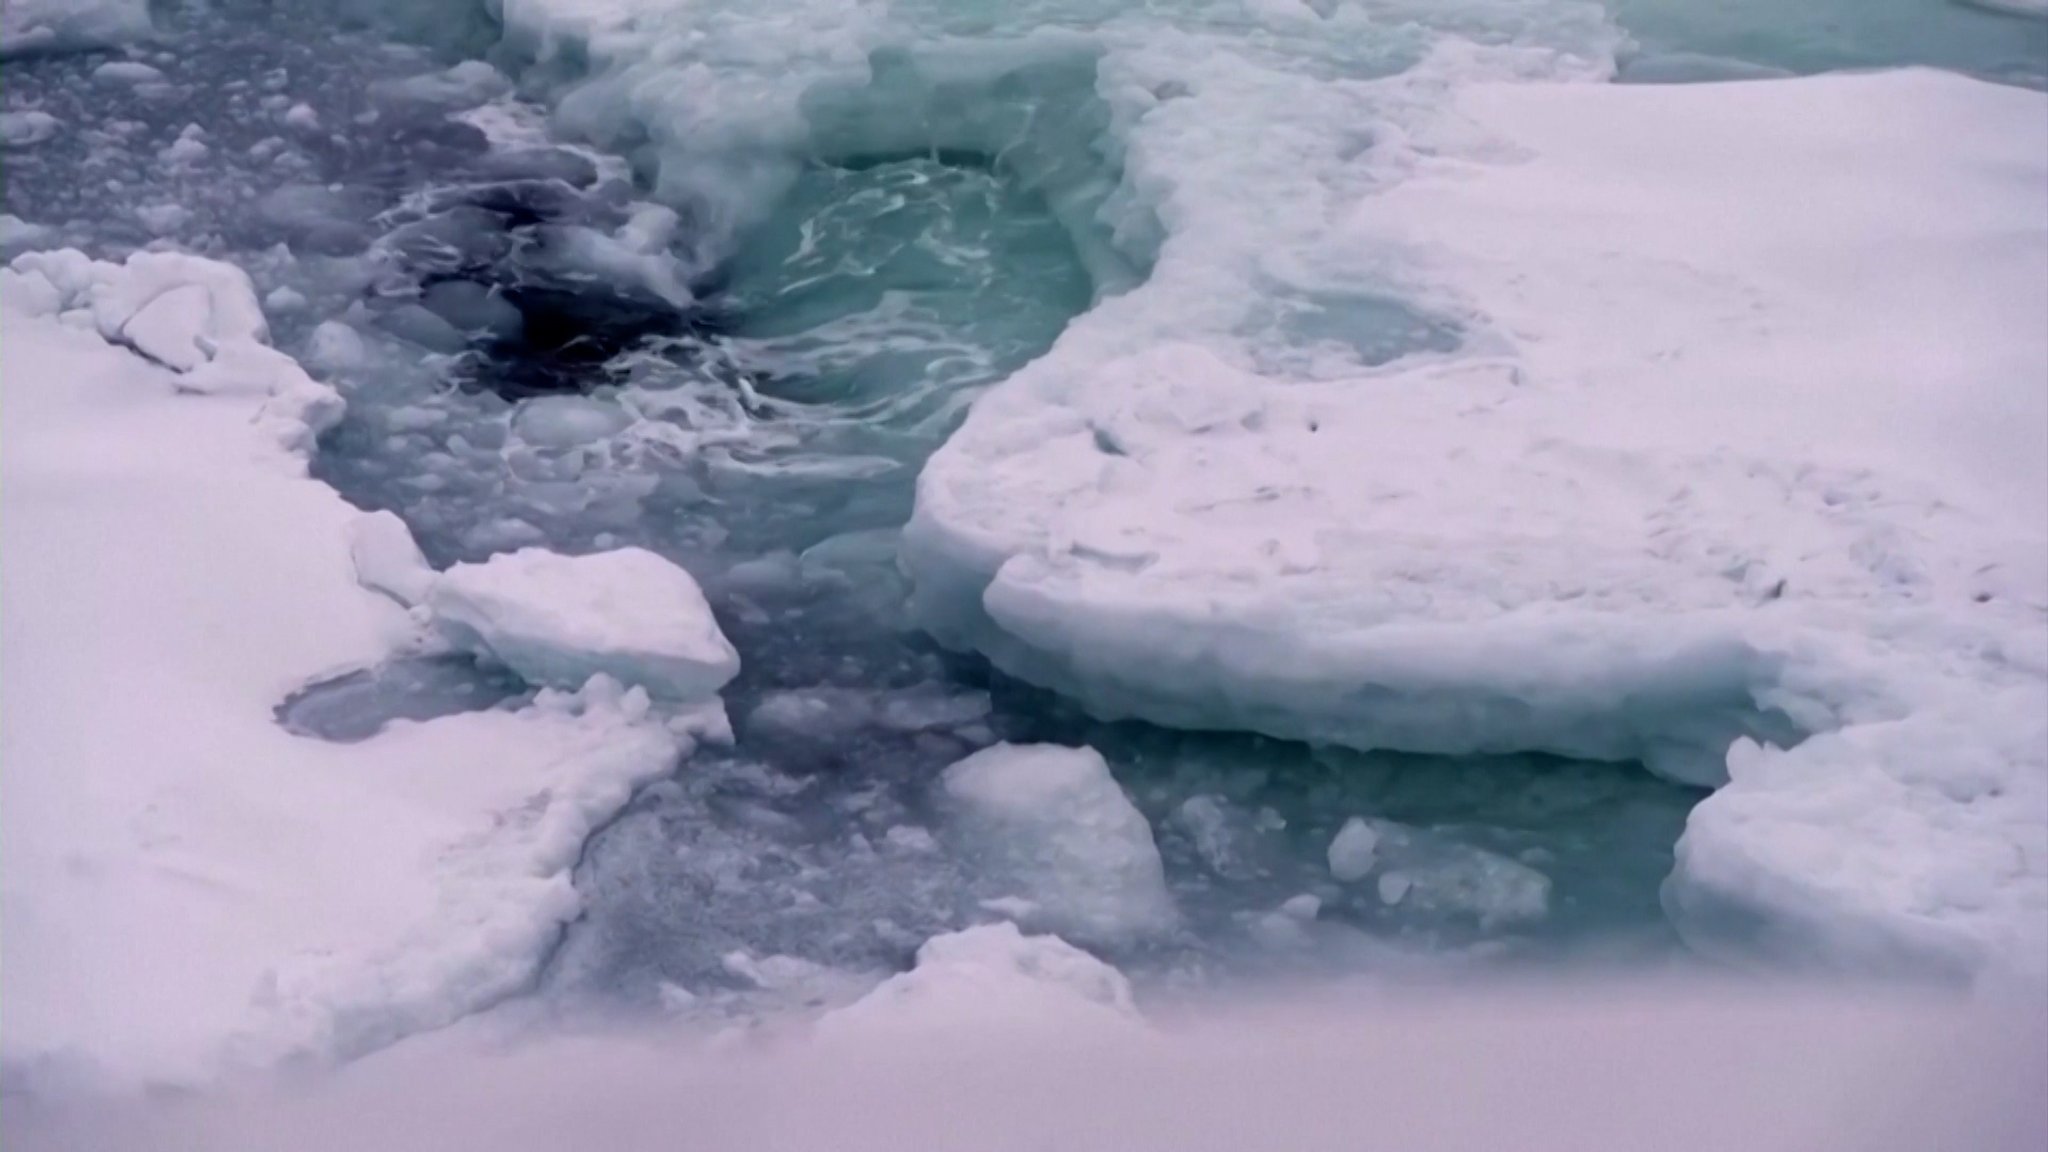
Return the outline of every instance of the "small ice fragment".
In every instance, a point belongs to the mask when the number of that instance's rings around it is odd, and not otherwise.
[[[204,131],[196,124],[188,124],[173,143],[157,153],[160,162],[172,166],[180,166],[192,163],[206,156],[209,150],[203,139]]]
[[[544,396],[523,401],[514,413],[513,432],[526,443],[537,448],[566,449],[603,440],[622,431],[633,423],[633,416],[617,403],[584,396]]]
[[[94,68],[91,74],[93,80],[100,83],[114,85],[129,85],[160,81],[164,78],[160,70],[145,63],[129,60],[117,60],[103,63]]]
[[[573,557],[538,548],[526,548],[479,563],[456,564],[436,580],[425,598],[437,630],[453,644],[499,660],[533,684],[574,688],[600,672],[672,700],[709,698],[738,672],[739,656],[721,631],[699,586],[687,571],[651,551],[633,548]]]
[[[318,114],[307,104],[302,102],[291,105],[282,118],[283,123],[291,127],[303,130],[316,130],[319,126]]]
[[[43,142],[55,136],[61,128],[61,122],[48,113],[38,110],[0,112],[0,146],[11,148],[32,146]]]
[[[1411,879],[1404,873],[1397,871],[1388,871],[1380,876],[1377,885],[1379,897],[1383,903],[1389,906],[1398,905],[1407,894],[1412,884]]]
[[[889,828],[884,839],[892,846],[905,851],[923,854],[928,854],[937,851],[938,847],[936,840],[927,829],[913,825],[900,825]]]
[[[294,312],[304,308],[307,303],[305,296],[292,288],[281,286],[274,289],[264,297],[264,305],[267,311],[278,313]]]
[[[952,764],[940,782],[959,842],[989,870],[993,881],[1037,903],[1048,921],[1062,930],[1097,939],[1123,939],[1154,934],[1173,926],[1177,917],[1150,826],[1120,788],[1100,754],[1087,747],[997,744]]]
[[[1351,817],[1344,824],[1329,846],[1327,854],[1329,869],[1335,878],[1343,882],[1354,882],[1366,876],[1374,867],[1379,836],[1369,823],[1358,817]]]
[[[1290,898],[1279,905],[1279,913],[1300,921],[1312,921],[1319,915],[1322,900],[1313,894],[1303,893]]]
[[[682,986],[668,981],[661,981],[657,987],[658,1000],[663,1010],[671,1013],[687,1010],[697,1002],[698,996]]]
[[[855,1003],[826,1015],[817,1026],[820,1040],[867,1040],[877,1033],[960,1031],[964,1034],[988,1035],[990,1031],[1043,1031],[1066,1040],[1090,1030],[1126,1030],[1141,1024],[1128,980],[1116,968],[1054,936],[1026,936],[1012,923],[997,923],[932,937],[918,951],[915,969],[889,978]]]
[[[318,324],[309,338],[304,359],[308,366],[327,373],[336,373],[360,366],[365,357],[365,349],[360,334],[347,324],[330,320]]]

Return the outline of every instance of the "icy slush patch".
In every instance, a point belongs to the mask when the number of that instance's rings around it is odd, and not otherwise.
[[[684,569],[649,551],[635,547],[571,558],[542,548],[526,548],[479,563],[455,564],[430,585],[424,600],[436,629],[453,644],[498,660],[535,685],[574,686],[597,674],[609,675],[668,699],[687,700],[711,697],[738,672],[739,656],[720,629],[700,588]]]
[[[963,850],[982,858],[998,883],[1012,886],[1001,895],[1022,897],[1049,926],[1084,939],[1120,941],[1168,931],[1177,917],[1165,883],[1163,865],[1147,821],[1124,794],[1101,755],[1090,748],[999,744],[955,762],[943,773],[941,788]]]

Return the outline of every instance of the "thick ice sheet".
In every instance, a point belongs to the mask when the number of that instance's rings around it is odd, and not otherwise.
[[[1527,749],[1643,762],[1676,779],[1720,783],[1730,741],[1751,737],[1772,747],[1733,759],[1733,781],[1694,814],[1666,902],[1698,944],[1739,956],[1761,947],[1855,968],[2048,968],[2048,544],[2048,97],[1917,71],[1676,88],[1456,83],[1438,112],[1403,101],[1473,68],[1443,53],[1435,66],[1352,91],[1387,117],[1348,162],[1326,155],[1336,123],[1305,129],[1317,186],[1291,212],[1252,222],[1165,129],[1147,120],[1169,235],[1152,282],[1082,318],[1052,353],[992,391],[925,471],[903,549],[926,626],[1021,676],[1075,695],[1100,714],[1442,754]],[[1364,327],[1374,285],[1462,332],[1462,348],[1369,368],[1340,346],[1260,326],[1244,304],[1282,274],[1308,287],[1322,334]]]
[[[0,730],[0,885],[4,885],[4,1016],[0,1071],[12,1084],[109,1088],[195,1081],[238,1064],[350,1055],[449,1020],[524,988],[578,902],[568,877],[586,834],[622,806],[636,784],[669,771],[700,728],[723,725],[714,703],[689,718],[653,714],[644,695],[598,680],[578,694],[550,693],[526,708],[393,723],[364,742],[337,746],[289,734],[272,719],[274,706],[306,682],[381,659],[417,640],[402,607],[358,586],[348,534],[361,515],[303,473],[310,418],[330,418],[339,400],[259,342],[251,324],[198,341],[206,317],[261,317],[240,272],[189,258],[139,291],[167,262],[144,257],[141,270],[46,256],[76,275],[61,290],[28,259],[0,277],[5,422],[0,428],[0,636],[8,666]],[[212,358],[182,375],[102,338],[112,301],[128,300],[139,315],[174,292],[188,293],[190,330],[158,329],[166,344]]]

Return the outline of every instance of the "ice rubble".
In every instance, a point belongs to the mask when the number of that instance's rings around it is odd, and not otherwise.
[[[700,588],[685,570],[644,548],[627,548],[570,558],[541,548],[526,548],[481,562],[454,565],[427,586],[424,602],[436,629],[453,644],[498,659],[531,683],[571,687],[601,673],[668,699],[691,700],[711,697],[739,671],[739,656],[719,627]]]
[[[925,470],[903,548],[921,619],[937,635],[1113,716],[1443,754],[1527,749],[1643,762],[1680,780],[1728,783],[1692,816],[1666,903],[1696,945],[1737,955],[1768,949],[1854,969],[2048,970],[2048,446],[2048,97],[1918,70],[1679,88],[1468,84],[1437,114],[1404,97],[1427,68],[1360,91],[1390,118],[1355,163],[1311,149],[1283,175],[1227,173],[1289,186],[1305,211],[1247,218],[1193,149],[1174,104],[1141,114],[1133,160],[1175,224],[1152,282],[1079,320],[1054,351],[993,390]],[[1272,294],[1274,278],[1311,288],[1310,310],[1339,316],[1390,284],[1463,332],[1463,350],[1368,364],[1228,309]]]
[[[348,1055],[450,1020],[522,988],[578,903],[569,875],[586,835],[724,719],[714,701],[675,711],[599,676],[575,692],[544,692],[527,707],[392,723],[362,742],[342,746],[293,736],[273,721],[272,708],[310,678],[377,661],[413,637],[402,607],[359,587],[349,539],[361,515],[305,474],[305,448],[340,401],[262,343],[261,317],[245,276],[221,264],[159,252],[112,265],[61,252],[25,255],[0,274],[5,403],[0,466],[8,513],[0,522],[0,630],[11,669],[0,730],[7,789],[0,811],[6,1026],[0,1064],[11,1083],[107,1087],[191,1082],[240,1063]]]
[[[817,1025],[818,1038],[828,1043],[850,1040],[866,1044],[891,1035],[996,1030],[1013,1040],[1020,1031],[1057,1033],[1070,1042],[1093,1030],[1129,1031],[1142,1026],[1128,980],[1114,967],[1054,936],[1027,936],[1008,921],[933,936],[918,949],[915,967],[889,978],[854,1003],[826,1014]]]
[[[1080,939],[1124,942],[1170,929],[1177,918],[1151,828],[1114,779],[1101,755],[1091,748],[1001,743],[981,750],[947,767],[940,788],[962,851],[979,859],[998,883],[1010,886],[1001,896],[1027,901],[1030,917]]]

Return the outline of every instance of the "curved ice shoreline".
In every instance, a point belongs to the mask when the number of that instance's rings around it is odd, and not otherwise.
[[[120,266],[65,251],[26,254],[0,273],[5,333],[4,630],[10,680],[0,738],[8,773],[0,821],[8,1017],[3,1071],[10,1088],[115,1090],[194,1083],[292,1058],[343,1059],[455,1020],[525,988],[579,902],[569,875],[589,834],[702,738],[726,731],[716,696],[661,705],[605,676],[576,677],[579,689],[543,691],[527,707],[394,722],[362,743],[332,744],[286,732],[272,711],[292,691],[334,672],[375,663],[424,643],[406,609],[365,586],[364,515],[304,472],[314,435],[340,414],[341,398],[266,344],[266,325],[247,276],[233,266],[177,253],[139,253]],[[497,575],[497,595],[519,607],[516,571]]]
[[[1643,762],[1674,778],[1726,785],[1693,813],[1665,903],[1696,948],[1736,957],[1770,954],[1859,971],[2048,971],[2048,445],[2048,97],[1938,73],[1909,71],[1677,88],[1469,85],[1361,161],[1385,186],[1325,204],[1314,258],[1330,278],[1367,269],[1405,285],[1465,330],[1465,353],[1288,372],[1254,345],[1180,322],[1175,311],[1197,292],[1253,292],[1241,277],[1195,279],[1178,253],[1227,223],[1162,172],[1164,215],[1181,218],[1153,282],[1079,320],[1052,352],[994,389],[926,468],[903,549],[922,624],[946,641],[1114,716],[1374,748],[1449,753],[1527,749]]]

